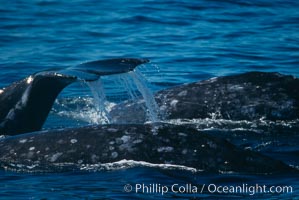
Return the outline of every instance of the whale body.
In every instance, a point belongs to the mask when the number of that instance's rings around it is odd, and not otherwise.
[[[255,152],[241,149],[222,139],[200,132],[193,128],[186,126],[180,126],[168,124],[160,124],[132,125],[112,125],[92,126],[60,130],[56,130],[24,134],[10,137],[0,140],[0,166],[5,169],[10,169],[24,171],[55,171],[69,169],[79,169],[89,165],[98,165],[116,162],[122,160],[130,160],[147,162],[153,164],[168,164],[185,166],[199,171],[220,173],[223,172],[237,172],[261,174],[270,173],[295,172],[295,170],[281,162]]]
[[[155,96],[156,101],[163,115],[164,119],[199,119],[210,118],[236,120],[254,120],[262,118],[266,120],[291,120],[299,118],[299,79],[295,77],[277,73],[261,72],[249,72],[242,74],[213,78],[211,79],[183,85],[160,91]],[[146,116],[143,108],[144,101],[137,101],[135,102],[129,101],[113,107],[110,113],[113,123],[142,123],[146,121]],[[136,113],[130,116],[125,113]]]

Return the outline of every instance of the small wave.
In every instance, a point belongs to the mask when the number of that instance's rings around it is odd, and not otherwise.
[[[181,165],[167,164],[155,164],[143,161],[128,160],[124,159],[119,161],[111,163],[99,164],[83,164],[80,166],[80,170],[89,171],[98,171],[105,170],[105,171],[125,169],[137,167],[145,167],[162,169],[169,170],[180,170],[194,172],[192,173],[198,172],[202,172],[203,170],[198,169]]]
[[[203,172],[203,170],[185,166],[184,165],[166,164],[156,164],[143,161],[128,160],[124,159],[119,161],[110,163],[88,164],[63,163],[54,163],[50,165],[44,166],[37,163],[25,164],[14,163],[10,163],[6,165],[1,167],[7,171],[35,173],[59,172],[60,171],[77,171],[75,170],[91,172],[106,171],[110,171],[126,169],[134,168],[139,167],[144,167],[160,169],[167,170],[177,170],[186,171],[194,173],[199,172]]]

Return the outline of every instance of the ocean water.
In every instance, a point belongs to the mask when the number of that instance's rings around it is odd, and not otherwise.
[[[94,60],[119,57],[137,57],[150,59],[151,63],[138,68],[151,84],[150,87],[153,92],[177,85],[207,79],[212,77],[254,71],[278,72],[299,77],[299,1],[283,0],[238,0],[201,0],[195,1],[187,0],[159,1],[149,0],[131,1],[127,0],[93,1],[75,0],[71,1],[61,0],[22,0],[8,1],[0,0],[0,86],[4,87],[33,73],[54,67],[66,67]],[[207,174],[197,173],[186,170],[153,168],[136,166],[138,167],[92,172],[44,173],[19,173],[7,171],[0,171],[0,199],[157,199],[167,198],[190,199],[222,199],[229,198],[242,199],[246,198],[267,199],[299,199],[299,177],[284,175]],[[204,192],[200,193],[145,193],[125,192],[125,185],[138,183],[168,185],[176,184],[185,185],[190,183],[199,187],[210,184],[236,185],[241,184],[292,185],[293,193],[267,194],[233,194]],[[58,115],[65,108],[59,102],[71,97],[68,108],[80,103],[80,98],[90,99],[91,93],[86,85],[79,83],[66,88],[59,97],[44,127],[45,129],[60,126],[78,126],[90,123],[88,120],[70,119],[65,115]],[[123,100],[124,91],[119,89],[113,80],[108,77],[102,81],[109,100],[117,102]],[[283,159],[298,165],[298,138],[292,141],[295,154]],[[262,145],[267,146],[272,144],[256,144],[257,149]],[[286,136],[286,145],[292,138]]]

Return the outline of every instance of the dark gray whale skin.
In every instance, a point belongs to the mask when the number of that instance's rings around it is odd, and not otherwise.
[[[14,170],[51,172],[53,171],[79,168],[85,165],[110,163],[126,159],[126,160],[143,161],[155,164],[170,164],[181,165],[194,168],[206,172],[212,172],[221,173],[230,172],[262,174],[290,172],[294,172],[295,170],[281,162],[255,152],[240,149],[225,140],[210,136],[187,126],[180,126],[168,124],[158,124],[132,125],[113,125],[93,126],[70,129],[48,131],[24,134],[10,137],[0,140],[0,164],[1,168]]]
[[[243,74],[213,78],[211,79],[194,83],[186,84],[168,89],[158,92],[155,96],[158,105],[165,119],[193,119],[215,118],[235,120],[253,120],[263,118],[266,120],[290,120],[299,118],[299,79],[292,76],[266,72],[249,72]],[[110,114],[114,123],[141,123],[145,121],[145,114],[142,108],[143,101],[127,102],[114,107]],[[125,113],[135,113],[131,118]]]
[[[75,77],[58,76],[54,73],[49,73],[47,74],[36,74],[29,77],[23,80],[16,82],[4,89],[0,96],[0,133],[3,134],[12,135],[29,132],[40,130],[43,124],[46,119],[54,101],[63,88],[75,81],[77,81]]]

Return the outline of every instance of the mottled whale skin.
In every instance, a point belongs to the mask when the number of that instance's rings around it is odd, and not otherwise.
[[[0,166],[5,169],[48,172],[69,169],[79,169],[86,165],[111,163],[123,160],[130,160],[148,162],[154,164],[167,164],[180,165],[193,168],[207,172],[237,172],[261,174],[288,172],[294,172],[295,170],[281,162],[252,151],[241,150],[225,140],[210,136],[187,126],[180,126],[168,124],[158,124],[132,125],[114,125],[92,126],[73,129],[57,130],[24,134],[10,137],[0,140]]]
[[[139,65],[148,62],[148,60],[131,58],[118,58],[116,59],[111,59],[94,61],[85,63],[65,69],[58,69],[45,71],[36,73],[20,81],[14,83],[0,91],[0,134],[9,135],[14,135],[22,133],[31,132],[40,130],[47,117],[50,110],[58,94],[68,85],[76,81],[95,81],[101,76],[129,72]]]
[[[250,72],[242,74],[215,78],[194,83],[186,84],[175,87],[158,92],[155,96],[156,101],[165,119],[195,119],[214,118],[234,120],[253,120],[262,118],[266,120],[290,120],[299,118],[299,79],[295,77],[277,73],[257,72]],[[115,106],[110,113],[113,123],[144,123],[146,116],[141,104],[144,104],[144,101],[138,101],[136,102],[128,102]],[[136,113],[130,117],[125,113]]]

